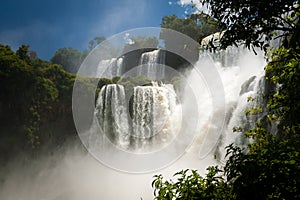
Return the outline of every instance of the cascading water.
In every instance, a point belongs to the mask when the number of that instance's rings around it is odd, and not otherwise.
[[[165,76],[165,69],[163,65],[165,64],[165,52],[159,49],[149,52],[143,53],[141,56],[140,61],[140,65],[141,65],[138,71],[138,75],[143,75],[148,77],[152,79],[153,80],[155,80],[159,78],[164,78]]]
[[[187,165],[183,164],[181,168],[191,168],[192,162],[195,167],[201,163],[206,166],[224,163],[226,151],[225,147],[232,143],[243,145],[246,141],[242,134],[233,132],[234,126],[240,126],[248,128],[253,125],[249,123],[256,120],[252,117],[257,117],[261,118],[263,116],[245,116],[245,111],[255,105],[263,103],[262,101],[247,102],[249,96],[256,98],[258,93],[264,92],[264,71],[265,61],[262,53],[258,55],[254,55],[254,53],[240,47],[237,49],[231,49],[225,50],[223,53],[229,58],[227,63],[221,62],[218,56],[210,52],[204,52],[200,53],[199,61],[194,65],[194,69],[192,69],[188,78],[191,85],[197,98],[199,118],[198,129],[197,127],[198,136],[188,150],[186,156],[186,160],[182,159],[184,163],[190,163]],[[216,91],[210,91],[208,86],[203,90],[201,84],[201,80],[195,76],[204,66],[208,62],[208,68],[216,68],[221,79],[225,95],[225,110],[220,109],[215,105],[212,104],[212,97],[210,94]],[[224,120],[225,124],[222,128],[218,122]],[[219,117],[224,111],[225,119]],[[185,101],[190,97],[184,96]],[[239,57],[236,57],[238,51]],[[211,131],[206,131],[210,128]],[[194,159],[200,157],[200,159]]]
[[[162,130],[171,127],[165,127],[166,121],[170,118],[172,110],[174,109],[175,95],[174,89],[170,85],[167,89],[166,86],[162,87],[158,86],[140,86],[134,87],[133,114],[133,131],[136,136],[143,138],[150,138],[155,134],[161,132]]]
[[[261,97],[265,89],[264,80],[265,82],[264,69],[265,63],[262,52],[257,57],[251,52],[241,47],[231,47],[218,53],[225,55],[225,63],[224,59],[220,61],[219,56],[215,57],[215,53],[211,56],[217,67],[222,80],[225,92],[226,104],[226,123],[225,128],[221,136],[219,145],[215,153],[221,161],[224,161],[226,154],[224,150],[226,146],[232,143],[239,145],[244,145],[247,141],[245,137],[239,132],[233,132],[233,127],[242,127],[246,130],[254,126],[255,122],[256,121],[264,116],[264,112],[258,115],[245,115],[246,111],[254,106],[263,106],[263,100]],[[249,101],[249,97],[255,98],[255,101]]]
[[[103,72],[100,70],[103,69],[105,67],[111,66],[112,62],[113,64],[116,59],[114,57],[113,59],[103,60],[100,61],[97,67],[97,69],[95,77],[99,78],[102,77],[111,77],[112,75],[111,71],[107,71],[107,70]],[[110,67],[109,69],[111,69]]]
[[[125,59],[122,57],[118,57],[120,58],[116,59],[114,66],[113,64],[112,77],[117,76],[121,76],[122,74],[123,60]]]
[[[223,67],[227,67],[238,66],[238,58],[243,55],[244,52],[242,48],[240,47],[230,46],[225,50],[222,49],[213,53],[209,52],[209,50],[204,50],[206,51],[202,52],[202,55],[208,53],[216,64],[220,64]],[[209,45],[212,39],[215,46],[219,46],[219,39],[222,37],[223,33],[224,32],[217,32],[217,33],[210,35],[201,40],[201,46],[205,48]]]
[[[123,146],[128,145],[129,141],[129,136],[128,111],[126,105],[123,104],[126,102],[125,91],[122,85],[115,84],[111,84],[103,87],[100,92],[97,102],[96,109],[96,116],[98,117],[103,133],[107,134],[110,140]]]
[[[116,76],[121,76],[122,74],[123,60],[125,59],[122,57],[118,57],[120,58],[114,58],[106,60],[102,60],[99,62],[96,74],[96,77],[100,78],[101,77],[112,78]],[[104,74],[101,74],[101,69],[108,69],[102,73]]]
[[[176,107],[176,95],[172,85],[165,85],[159,86],[156,82],[151,86],[137,86],[133,88],[133,94],[131,103],[127,103],[124,87],[122,85],[114,84],[110,84],[103,87],[100,92],[97,101],[95,114],[98,119],[103,134],[107,135],[110,141],[126,149],[133,149],[137,148],[146,149],[150,149],[146,145],[154,141],[160,144],[168,138],[170,138],[174,133],[171,126],[172,114]],[[130,115],[128,114],[130,109],[126,108],[132,104],[132,110]]]
[[[242,127],[244,131],[254,127],[256,121],[264,116],[264,113],[260,113],[256,115],[246,114],[246,111],[253,108],[255,106],[262,106],[263,102],[260,95],[264,89],[264,77],[263,73],[251,77],[242,84],[238,97],[230,111],[232,115],[228,119],[228,123],[226,128],[222,136],[222,139],[218,148],[218,153],[220,160],[224,160],[226,154],[224,150],[226,146],[232,143],[241,146],[245,145],[249,140],[243,136],[243,134],[239,132],[233,132],[233,127]],[[249,100],[249,96],[254,99],[253,101]]]
[[[136,137],[144,139],[147,138],[151,138],[154,134],[154,114],[155,110],[154,109],[155,95],[156,91],[154,87],[148,86],[140,87],[139,85],[138,87],[134,87],[133,102],[133,132]]]
[[[165,68],[164,66],[165,62],[166,52],[160,49],[159,49],[147,52],[141,54],[139,60],[139,67],[136,75],[141,76],[145,76],[153,80],[155,80],[166,77],[165,76]],[[99,77],[112,78],[116,76],[120,76],[124,74],[123,67],[124,61],[124,57],[122,56],[123,57],[114,58],[100,61],[97,68],[96,77],[101,78]],[[102,72],[103,69],[107,69],[106,70]]]

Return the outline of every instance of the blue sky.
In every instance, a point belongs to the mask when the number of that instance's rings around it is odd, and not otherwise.
[[[15,50],[22,44],[26,44],[30,45],[30,49],[37,52],[39,57],[48,60],[53,56],[56,50],[63,47],[73,47],[81,51],[87,48],[89,40],[97,36],[102,36],[109,37],[113,35],[133,28],[146,27],[159,27],[161,22],[161,18],[166,15],[176,14],[180,17],[184,17],[185,13],[186,7],[181,5],[180,1],[156,0],[47,0],[43,1],[33,0],[1,0],[0,13],[0,43],[11,46]]]

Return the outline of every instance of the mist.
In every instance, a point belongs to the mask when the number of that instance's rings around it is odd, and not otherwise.
[[[188,119],[182,119],[187,123],[194,123],[197,128],[195,136],[192,141],[184,141],[188,147],[184,151],[184,155],[177,160],[160,170],[153,170],[149,173],[141,173],[137,174],[120,172],[108,167],[100,162],[91,155],[77,142],[69,142],[61,149],[56,150],[53,153],[41,154],[46,156],[31,157],[21,156],[17,157],[6,166],[1,175],[0,199],[11,200],[78,200],[87,199],[91,200],[110,199],[153,199],[153,188],[150,187],[153,180],[153,175],[159,174],[163,174],[166,179],[172,178],[173,174],[183,169],[197,169],[203,176],[206,172],[206,168],[211,165],[221,164],[220,160],[215,159],[216,150],[222,139],[227,134],[231,134],[232,127],[228,127],[232,112],[236,108],[240,98],[239,95],[242,83],[252,76],[263,73],[264,60],[262,55],[256,56],[251,52],[244,50],[238,60],[238,66],[223,68],[220,63],[214,61],[207,57],[207,63],[200,59],[193,70],[189,74],[187,82],[197,101],[197,108],[199,119],[194,119],[195,116],[191,115]],[[225,107],[222,107],[219,101],[214,106],[212,102],[213,92],[205,77],[193,71],[203,67],[214,67],[218,72],[224,91]],[[185,93],[182,103],[186,109],[194,109],[195,105],[190,100],[189,93]],[[124,165],[131,161],[126,158],[123,159]],[[225,113],[225,119],[220,119],[221,113]],[[225,120],[225,125],[219,122]],[[204,66],[203,62],[210,66]]]

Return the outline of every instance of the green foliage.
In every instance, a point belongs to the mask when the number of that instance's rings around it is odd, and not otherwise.
[[[36,148],[45,143],[50,143],[50,140],[62,139],[63,135],[75,133],[71,111],[72,107],[71,104],[72,90],[75,77],[63,70],[61,66],[44,61],[30,55],[30,51],[28,46],[22,45],[16,53],[12,51],[9,46],[0,45],[0,83],[1,87],[0,100],[0,132],[1,137],[0,150],[11,149],[23,149],[29,147]],[[52,132],[56,127],[58,130]],[[63,131],[64,134],[58,134]],[[11,138],[15,138],[13,141]]]
[[[113,84],[113,81],[111,79],[105,78],[100,78],[98,82],[98,88],[100,88],[100,89],[104,86],[109,84]]]
[[[164,16],[162,19],[161,28],[167,28],[162,30],[159,37],[164,41],[165,48],[171,51],[177,51],[182,52],[181,54],[188,58],[190,62],[197,62],[199,55],[199,51],[200,45],[198,44],[204,37],[213,33],[221,30],[219,27],[219,23],[217,23],[208,16],[203,14],[194,14],[183,18],[179,18],[175,15],[168,16]],[[186,36],[180,36],[176,34],[170,34],[171,31],[165,29],[171,29],[180,32]],[[191,38],[192,39],[198,42],[192,42]]]
[[[67,71],[72,73],[76,73],[78,70],[84,58],[85,58],[82,53],[77,50],[73,48],[61,48],[56,51],[54,55],[51,59],[51,62],[55,64],[59,64]]]
[[[282,130],[281,136],[284,137],[293,134],[299,133],[300,127],[300,121],[299,117],[294,117],[299,114],[300,106],[300,53],[300,47],[292,48],[277,48],[270,57],[271,61],[267,64],[266,71],[271,74],[270,79],[275,84],[279,84],[279,87],[276,93],[270,99],[268,106],[270,110],[269,116],[271,119],[275,119],[280,122],[280,126]]]
[[[182,33],[190,37],[196,41],[200,41],[205,37],[220,30],[219,25],[219,24],[212,20],[208,15],[200,14],[193,14],[184,18],[179,18],[175,15],[168,16],[164,16],[162,19],[161,27],[164,28],[171,29]],[[165,39],[164,40],[167,47],[168,45],[169,38],[164,36],[164,32],[162,32],[160,36],[161,39]]]
[[[112,78],[112,82],[116,84],[118,83],[118,81],[122,78],[120,76],[116,76]]]
[[[96,47],[97,45],[106,40],[106,38],[102,36],[103,37],[96,37],[93,39],[89,41],[89,48],[88,46],[89,51],[90,51]]]
[[[239,43],[243,43],[248,48],[260,47],[266,51],[272,39],[284,37],[286,45],[299,45],[289,41],[289,37],[295,38],[299,38],[299,21],[300,11],[298,0],[288,0],[284,1],[270,0],[250,1],[242,0],[198,0],[205,5],[209,5],[212,18],[225,24],[224,30],[226,30],[220,41],[221,45],[221,49],[231,45],[236,45]]]
[[[255,142],[249,145],[248,153],[239,147],[232,145],[229,146],[227,151],[229,158],[224,169],[225,174],[227,178],[227,181],[232,183],[232,192],[237,199],[297,199],[299,198],[300,168],[299,163],[300,159],[298,145],[299,147],[299,139],[295,140],[284,140],[284,141],[276,139],[273,134],[268,134],[260,128],[260,132],[257,131],[249,136],[255,138]]]
[[[208,172],[204,178],[200,176],[196,170],[183,170],[174,174],[174,177],[178,177],[174,183],[172,180],[168,181],[164,181],[162,175],[158,175],[154,176],[154,181],[152,182],[152,186],[154,190],[155,199],[159,200],[186,199],[201,199],[205,200],[218,199],[222,200],[226,199],[230,199],[230,188],[219,173],[222,172],[217,166],[207,168]]]
[[[29,62],[30,58],[29,57],[29,46],[27,45],[22,45],[16,52],[16,54],[20,59],[25,61],[28,62]]]

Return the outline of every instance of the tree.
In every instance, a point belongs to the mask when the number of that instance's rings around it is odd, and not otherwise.
[[[30,59],[29,54],[30,50],[29,52],[29,45],[23,45],[16,51],[16,55],[21,59],[27,62],[29,62]]]
[[[39,58],[38,57],[37,52],[34,51],[30,51],[29,54],[30,59],[34,60]]]
[[[73,48],[62,48],[57,50],[52,58],[51,57],[51,62],[55,64],[59,64],[67,71],[72,73],[76,73],[78,70],[84,58],[83,57],[82,53],[77,50]]]
[[[300,11],[299,10],[299,2],[296,0],[287,0],[283,1],[273,0],[262,0],[258,1],[240,0],[199,0],[202,4],[207,5],[210,9],[210,13],[211,17],[218,21],[222,22],[225,26],[223,30],[224,34],[220,41],[220,47],[225,48],[231,45],[236,45],[239,43],[244,44],[248,49],[258,47],[266,51],[269,46],[271,41],[274,39],[282,38],[287,46],[292,44],[289,40],[289,36],[297,37],[299,38],[300,27],[299,20]]]
[[[93,39],[89,41],[89,48],[88,46],[89,51],[90,51],[96,47],[97,45],[106,40],[106,38],[102,36],[100,37],[96,37]]]
[[[175,15],[168,16],[164,16],[162,19],[161,27],[164,28],[171,29],[182,33],[186,35],[199,42],[205,37],[220,30],[221,23],[218,23],[207,15],[203,14],[194,14],[190,15],[185,18],[179,18]],[[161,39],[168,40],[168,37],[164,35],[163,31],[160,36]]]
[[[15,153],[33,150],[30,148],[37,148],[47,143],[49,145],[54,144],[59,145],[65,140],[66,136],[75,133],[75,129],[72,114],[72,92],[75,76],[63,70],[60,65],[54,64],[38,59],[29,59],[28,55],[29,49],[27,45],[23,45],[15,52],[8,46],[4,46],[0,44],[0,85],[1,89],[0,98],[0,149],[1,155],[0,164]]]
[[[179,18],[175,15],[167,16],[163,16],[161,26],[163,28],[174,30],[182,33],[188,36],[194,40],[199,43],[195,43],[191,43],[191,39],[185,37],[181,37],[179,39],[177,34],[172,34],[167,30],[162,29],[160,33],[160,37],[164,42],[166,49],[175,49],[179,51],[183,52],[183,54],[189,57],[191,61],[195,62],[198,60],[199,52],[198,50],[200,41],[206,36],[221,30],[219,26],[222,25],[216,21],[211,19],[208,15],[202,14],[193,14],[183,18]]]

